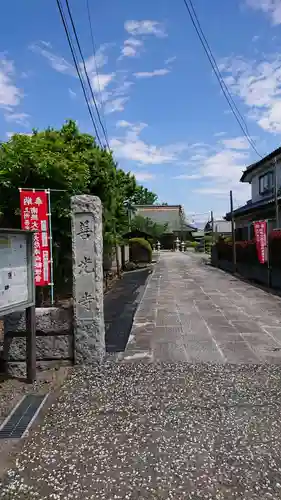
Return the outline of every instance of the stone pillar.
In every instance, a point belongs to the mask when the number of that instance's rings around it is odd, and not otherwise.
[[[74,321],[75,349],[75,362],[78,364],[91,364],[102,360],[105,353],[105,335],[103,301],[103,242],[102,219],[102,207],[100,199],[98,197],[87,195],[79,195],[71,197],[72,222],[73,279]]]

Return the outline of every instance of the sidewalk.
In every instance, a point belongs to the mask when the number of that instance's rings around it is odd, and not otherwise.
[[[202,256],[194,254],[163,254],[150,281],[137,312],[127,349],[123,356],[124,360],[145,358],[151,361],[185,361],[193,363],[202,362],[227,363],[281,363],[281,299],[210,266],[204,265]]]
[[[281,500],[281,376],[279,351],[264,351],[273,345],[280,345],[281,300],[203,264],[196,257],[168,253],[161,256],[138,309],[130,344],[121,362],[107,362],[100,370],[86,369],[75,370],[63,387],[57,400],[47,412],[42,424],[32,432],[0,487],[0,499],[113,500],[118,499],[205,500]],[[210,349],[210,342],[215,343],[226,353],[225,343],[242,343],[238,350],[234,348],[234,364],[227,363],[218,349]],[[244,338],[247,334],[251,340],[251,349]]]

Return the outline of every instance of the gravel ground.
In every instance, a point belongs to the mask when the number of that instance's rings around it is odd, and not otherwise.
[[[10,379],[0,378],[0,424],[10,412],[14,405],[26,394],[33,393],[44,394],[50,390],[53,390],[59,386],[63,382],[66,377],[70,367],[65,366],[58,369],[51,369],[37,374],[37,381],[32,384],[27,384],[24,379]]]
[[[121,362],[108,361],[98,369],[75,369],[62,387],[59,397],[48,410],[43,421],[26,440],[13,465],[7,472],[0,487],[0,498],[23,500],[40,499],[113,500],[118,499],[193,500],[252,500],[281,499],[281,356],[281,300],[226,274],[203,265],[197,257],[175,254],[162,254],[139,305],[130,342]],[[148,351],[146,362],[140,361]]]
[[[190,365],[186,363],[125,364],[109,363],[99,372],[80,370],[74,373],[66,383],[57,402],[51,407],[42,426],[33,432],[17,459],[16,466],[8,472],[2,485],[0,499],[108,499],[227,499],[260,500],[281,498],[281,428],[280,418],[281,372],[278,366]]]
[[[27,384],[25,380],[13,379],[0,379],[0,424],[4,421],[6,417],[11,411],[17,403],[23,396],[31,393],[34,394],[46,394],[50,392],[54,393],[62,385],[70,371],[71,367],[63,366],[58,369],[52,369],[43,372],[39,372],[37,376],[37,381],[32,384]],[[16,453],[16,449],[19,444],[13,440],[0,440],[0,477],[9,465],[13,453]]]

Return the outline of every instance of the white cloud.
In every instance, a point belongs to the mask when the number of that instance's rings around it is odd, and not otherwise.
[[[258,62],[245,59],[241,57],[225,59],[220,66],[223,73],[228,79],[228,85],[233,94],[237,95],[242,99],[249,109],[249,118],[253,120],[263,129],[272,133],[281,133],[281,56],[278,54],[272,54],[267,56],[263,56],[263,59]]]
[[[166,68],[162,68],[164,69],[160,69],[154,70],[150,72],[138,72],[134,73],[134,76],[137,78],[151,78],[155,76],[164,76],[169,73],[170,73],[170,70]]]
[[[163,25],[156,21],[149,20],[139,21],[133,20],[129,20],[124,23],[124,27],[127,32],[131,35],[130,38],[126,39],[121,50],[121,54],[118,60],[121,60],[125,57],[138,57],[143,49],[143,40],[145,36],[150,35],[158,37],[163,37],[167,36]],[[135,37],[138,36],[138,38]]]
[[[140,51],[144,43],[140,40],[135,38],[130,38],[126,40],[125,39],[124,44],[121,53],[120,60],[124,57],[137,57],[140,53]]]
[[[113,138],[110,143],[112,149],[117,158],[135,161],[142,164],[153,164],[158,165],[166,163],[171,163],[178,159],[184,147],[179,148],[179,144],[172,144],[164,146],[158,146],[149,144],[140,138],[140,134],[143,129],[147,127],[147,124],[143,123],[133,124],[125,121],[117,122],[117,126],[123,128],[125,132],[123,136]]]
[[[125,57],[135,57],[137,55],[137,51],[136,48],[129,45],[125,45],[122,50],[122,56]]]
[[[75,99],[77,97],[77,93],[75,92],[70,88],[68,90],[69,95],[71,99]]]
[[[217,143],[213,146],[196,143],[189,147],[190,157],[184,161],[185,169],[173,178],[185,181],[197,181],[192,191],[197,195],[207,195],[214,199],[224,199],[228,204],[230,188],[232,189],[240,203],[244,203],[249,197],[250,190],[248,185],[239,182],[242,174],[242,170],[251,162],[250,152],[248,148],[249,144],[243,144],[244,138],[238,137],[223,140],[219,139]]]
[[[168,58],[164,61],[166,65],[169,65],[173,63],[177,58],[178,57],[175,56]]]
[[[121,128],[130,127],[131,125],[131,123],[124,120],[120,120],[116,123],[116,127],[123,127]]]
[[[200,174],[182,174],[175,176],[174,179],[191,180],[197,180],[202,178],[202,175]]]
[[[134,82],[129,81],[126,76],[121,78],[115,77],[115,85],[108,91],[102,92],[102,99],[105,106],[105,113],[109,114],[110,113],[123,111],[126,103],[129,99],[129,91]]]
[[[49,49],[52,47],[48,42],[41,41],[36,43],[31,44],[29,48],[34,52],[39,54],[48,60],[49,63],[53,69],[61,73],[66,74],[77,77],[76,71],[73,65],[63,57],[54,53],[54,52]],[[85,60],[85,64],[89,75],[96,74],[96,70],[102,67],[107,64],[108,57],[105,53],[108,47],[113,44],[102,44],[96,52],[96,53]],[[82,71],[84,71],[83,65],[81,62],[79,65]]]
[[[5,108],[14,107],[19,105],[23,96],[22,92],[16,85],[14,81],[15,75],[15,70],[13,61],[9,60],[3,55],[0,54],[0,107]]]
[[[114,43],[107,43],[103,44],[97,49],[95,53],[85,60],[85,64],[88,72],[91,73],[96,73],[96,70],[101,68],[105,66],[106,65],[108,61],[108,57],[106,53],[106,50],[111,47],[115,45]]]
[[[31,44],[29,48],[34,52],[38,53],[42,56],[47,59],[52,68],[61,73],[76,76],[76,73],[73,65],[68,62],[64,57],[57,55],[46,48],[43,42],[39,42]]]
[[[137,20],[129,20],[124,23],[124,27],[126,31],[132,35],[153,35],[157,37],[162,37],[167,36],[163,24],[159,22],[151,20],[135,21]]]
[[[5,114],[5,120],[10,123],[15,123],[22,126],[27,127],[31,126],[30,125],[29,122],[30,115],[26,113],[22,112],[8,112],[6,113]]]
[[[108,114],[119,111],[123,111],[125,107],[126,102],[129,100],[129,97],[120,97],[113,99],[106,102],[105,105],[105,113]]]
[[[102,44],[96,52],[95,56],[93,55],[86,59],[85,63],[89,77],[95,96],[96,101],[99,106],[104,105],[106,114],[124,110],[125,103],[129,100],[128,92],[133,83],[127,80],[126,77],[118,78],[117,77],[115,72],[107,73],[97,73],[97,70],[107,64],[108,58],[105,52],[108,48],[115,44]],[[52,68],[63,74],[67,74],[76,78],[77,78],[77,74],[73,66],[64,58],[46,49],[45,44],[40,42],[30,46],[30,49],[46,58],[49,62]],[[69,91],[69,95],[73,98],[75,97],[71,88]],[[108,87],[112,84],[115,79],[115,85],[108,90]],[[82,65],[80,64],[82,72],[84,71]]]
[[[52,46],[51,42],[46,41],[42,40],[39,42],[43,45],[48,48],[52,48]]]
[[[246,137],[243,136],[239,137],[238,137],[230,139],[225,139],[220,142],[226,147],[231,149],[240,150],[245,150],[249,149],[250,145]]]
[[[136,47],[140,47],[144,44],[143,43],[142,41],[135,38],[130,38],[126,40],[125,40],[124,44],[126,45],[130,45]]]
[[[135,177],[137,181],[143,181],[152,180],[156,178],[156,175],[148,172],[141,171],[139,172],[132,172],[132,173]]]
[[[91,79],[91,83],[94,91],[99,91],[103,92],[106,88],[111,82],[114,78],[115,77],[115,73],[110,73],[108,74],[96,74],[92,75]]]
[[[253,35],[252,41],[253,43],[257,42],[260,38],[260,36],[259,35],[255,35],[254,37]]]
[[[223,132],[218,132],[213,135],[216,137],[220,137],[226,135],[226,132],[225,132],[221,131]]]
[[[276,25],[281,24],[281,4],[280,0],[246,0],[246,4],[247,6],[256,10],[260,10],[264,12],[269,15],[273,25]]]

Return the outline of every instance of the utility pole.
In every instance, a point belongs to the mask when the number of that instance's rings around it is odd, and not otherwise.
[[[183,240],[183,213],[181,205],[180,207],[180,231],[181,243]]]
[[[213,211],[211,211],[211,224],[212,238],[211,236],[212,246],[214,243],[214,222]]]
[[[277,164],[277,160],[275,156],[274,161],[274,170],[275,188],[274,192],[275,194],[275,206],[276,224],[276,229],[280,228],[279,227],[279,216],[278,197],[278,187]]]
[[[235,231],[235,223],[233,209],[233,197],[232,190],[230,190],[230,203],[231,221],[232,238],[233,256],[233,271],[236,272],[236,250]]]

